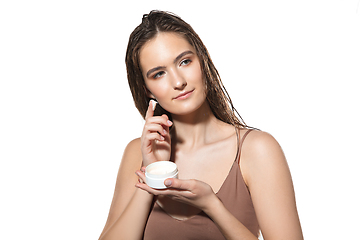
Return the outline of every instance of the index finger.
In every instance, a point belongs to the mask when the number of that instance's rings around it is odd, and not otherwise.
[[[153,117],[155,108],[157,103],[155,100],[151,99],[149,103],[149,105],[146,113],[145,118],[146,119],[150,117]]]

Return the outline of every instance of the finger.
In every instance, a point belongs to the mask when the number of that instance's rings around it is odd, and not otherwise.
[[[167,196],[175,200],[182,200],[191,198],[194,194],[189,191],[178,189],[172,188],[160,189],[156,189],[152,188],[145,183],[138,183],[134,186],[148,192],[149,193],[155,195],[153,196],[157,196],[162,195]]]
[[[138,179],[140,179],[142,183],[146,183],[146,177],[144,173],[142,171],[138,170],[134,173],[140,178]]]
[[[163,114],[162,117],[164,117],[166,119],[166,123],[168,124],[164,124],[169,127],[172,126],[173,122],[172,124],[172,120],[171,122],[166,114]]]
[[[190,179],[191,180],[186,180],[173,178],[169,178],[164,181],[164,183],[165,185],[170,188],[173,188],[181,190],[192,191],[193,188],[195,183],[194,181]]]
[[[169,133],[170,127],[171,127],[173,123],[169,120],[167,115],[165,114],[163,114],[162,117],[164,117],[166,120],[166,124],[163,125],[163,126],[167,133],[168,131]]]
[[[165,126],[169,126],[170,127],[173,123],[168,119],[167,115],[163,114],[165,115],[159,116],[155,116],[149,117],[146,119],[147,123],[153,123],[160,124]]]
[[[153,116],[154,114],[154,112],[156,105],[157,102],[156,101],[151,99],[149,102],[149,104],[145,117],[145,119],[147,119]]]
[[[145,131],[149,132],[150,133],[155,133],[153,132],[157,133],[156,132],[164,136],[168,133],[167,128],[167,126],[163,126],[159,124],[147,124],[145,127]]]
[[[155,197],[156,195],[152,193],[152,188],[148,187],[149,186],[144,183],[138,183],[134,185],[136,186],[134,187],[136,187],[145,191],[149,193],[149,194],[153,194]]]
[[[150,142],[156,140],[160,141],[164,141],[165,139],[165,137],[156,132],[154,133],[150,133],[148,136],[148,141]]]
[[[150,187],[145,183],[138,183],[134,186],[148,192],[149,193],[150,193],[156,196],[159,195],[161,195],[161,191],[159,191],[155,189]]]

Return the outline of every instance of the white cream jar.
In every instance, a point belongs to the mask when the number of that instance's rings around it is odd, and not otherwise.
[[[168,161],[159,161],[148,165],[146,168],[145,172],[146,180],[146,184],[151,187],[157,189],[163,189],[167,188],[164,183],[164,181],[168,178],[178,178],[178,170],[176,164],[172,162]]]

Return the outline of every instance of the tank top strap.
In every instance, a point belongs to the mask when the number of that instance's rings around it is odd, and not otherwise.
[[[253,129],[248,129],[245,133],[240,140],[240,142],[238,139],[239,144],[238,145],[237,155],[236,157],[236,161],[239,165],[241,154],[242,146],[244,141],[246,137]],[[236,130],[237,134],[237,138],[239,139],[240,131],[239,129],[237,132]]]

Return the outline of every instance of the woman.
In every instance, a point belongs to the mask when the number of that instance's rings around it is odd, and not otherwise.
[[[296,207],[292,181],[285,157],[279,145],[271,135],[248,127],[243,121],[234,114],[235,110],[205,47],[198,36],[190,26],[178,17],[169,13],[158,11],[153,11],[143,17],[142,23],[131,34],[126,56],[126,62],[129,83],[136,106],[146,121],[141,138],[131,141],[125,149],[119,171],[114,195],[107,222],[99,239],[257,239],[260,229],[265,239],[303,239]],[[177,164],[179,172],[179,179],[166,179],[164,183],[169,188],[160,190],[150,188],[145,182],[144,168],[152,162],[170,160]],[[150,99],[154,99],[169,113],[154,117],[154,102]]]

